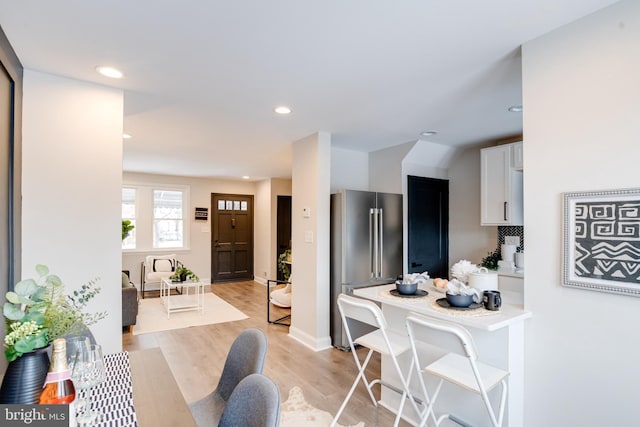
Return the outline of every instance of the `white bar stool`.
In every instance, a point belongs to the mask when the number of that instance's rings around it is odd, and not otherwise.
[[[405,399],[409,400],[417,413],[421,413],[409,390],[408,382],[400,368],[397,357],[410,349],[409,337],[387,329],[387,324],[382,312],[378,306],[370,301],[346,295],[340,294],[337,301],[343,324],[354,359],[359,371],[346,397],[331,423],[331,427],[335,426],[347,403],[352,396],[360,380],[363,382],[374,405],[377,406],[377,402],[374,397],[371,388],[378,383],[395,391],[402,394],[401,402],[395,420],[394,426],[398,425],[404,407]],[[402,383],[402,390],[384,383],[379,379],[369,382],[365,375],[365,370],[374,351],[386,356],[390,356]],[[347,319],[353,319],[371,325],[379,329],[361,336],[353,340]],[[355,344],[368,348],[369,352],[362,364],[355,350]],[[411,365],[407,378],[411,379],[411,374],[413,370],[413,365]]]
[[[414,363],[418,375],[421,388],[427,403],[426,409],[420,414],[421,420],[420,426],[425,426],[430,415],[437,426],[452,414],[442,414],[435,420],[433,409],[442,385],[445,380],[456,385],[481,396],[489,415],[492,426],[498,427],[502,425],[507,393],[507,386],[506,382],[509,372],[477,361],[478,353],[472,335],[463,327],[454,323],[415,314],[411,314],[406,319],[406,324],[410,340]],[[437,338],[439,343],[446,343],[449,353],[425,367],[421,368],[416,347],[416,342],[421,341],[426,343],[433,342],[433,338]],[[502,390],[497,418],[487,393],[499,384]],[[437,376],[440,380],[432,397],[428,396],[422,373]],[[426,333],[431,339],[425,338]]]

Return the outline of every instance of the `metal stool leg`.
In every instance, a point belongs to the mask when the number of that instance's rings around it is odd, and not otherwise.
[[[334,427],[345,408],[348,402],[352,396],[360,380],[362,380],[374,405],[377,406],[377,402],[371,391],[371,388],[378,380],[373,381],[370,385],[366,378],[365,371],[367,366],[374,351],[370,349],[363,363],[361,364],[356,352],[354,348],[352,352],[359,371],[348,393],[331,423],[330,427]]]
[[[338,298],[338,305],[345,331],[359,371],[354,383],[333,420],[330,426],[335,426],[347,403],[352,396],[359,381],[362,380],[366,387],[370,398],[374,406],[378,406],[371,389],[373,385],[378,383],[393,390],[401,395],[401,399],[394,425],[398,426],[407,398],[419,415],[420,411],[409,387],[409,382],[414,365],[410,365],[408,377],[402,372],[397,357],[410,349],[409,338],[405,335],[388,329],[387,323],[380,308],[370,301],[366,301],[361,299],[342,294]],[[366,379],[365,370],[374,351],[391,358],[401,383],[401,388],[383,382],[379,379],[370,382]],[[373,326],[376,330],[360,336],[354,341],[352,336],[347,318],[357,320]],[[362,364],[355,349],[355,343],[369,349],[366,359]]]

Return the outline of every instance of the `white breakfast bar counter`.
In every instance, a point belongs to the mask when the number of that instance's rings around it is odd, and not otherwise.
[[[420,289],[426,290],[430,295],[419,298],[404,298],[391,295],[388,291],[396,288],[394,284],[355,289],[353,295],[380,303],[389,327],[406,335],[405,318],[411,312],[433,317],[457,323],[467,328],[475,340],[481,361],[509,371],[507,404],[505,411],[503,427],[520,427],[524,425],[523,417],[524,369],[524,321],[532,316],[531,312],[524,310],[522,305],[510,303],[514,301],[521,301],[521,296],[502,291],[502,308],[498,311],[489,311],[482,308],[466,311],[447,309],[437,305],[436,300],[445,296],[434,288],[431,281],[420,285]],[[444,384],[435,408],[436,414],[448,412],[465,422],[475,426],[491,425],[485,408],[479,396],[446,383]],[[437,341],[418,348],[421,353],[421,364],[425,365],[444,355],[446,351],[438,347]],[[382,357],[381,377],[383,381],[401,387],[390,358]],[[380,404],[395,412],[399,404],[399,395],[383,386]],[[407,374],[411,361],[411,355],[408,351],[399,358],[403,371]],[[405,405],[404,414],[407,420],[413,421],[417,419],[410,405]],[[500,386],[488,393],[496,409]],[[420,396],[417,380],[411,381],[411,388]],[[427,390],[434,390],[435,384],[432,378],[427,381]],[[457,425],[447,419],[441,426]]]

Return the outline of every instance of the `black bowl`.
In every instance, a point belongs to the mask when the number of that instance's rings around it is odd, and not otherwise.
[[[456,307],[460,307],[465,308],[470,306],[473,302],[473,295],[455,295],[447,293],[446,298],[450,305]]]
[[[416,293],[417,289],[417,283],[403,283],[400,281],[396,281],[396,288],[399,293],[403,295],[412,295]]]

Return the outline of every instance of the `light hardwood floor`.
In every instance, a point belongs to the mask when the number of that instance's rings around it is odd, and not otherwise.
[[[268,324],[266,320],[266,290],[264,285],[252,281],[217,284],[211,286],[213,292],[243,312],[250,318],[239,321],[138,335],[123,333],[123,348],[128,351],[157,347],[161,348],[186,401],[191,403],[213,390],[219,378],[228,350],[236,336],[245,328],[256,327],[264,331],[268,339],[268,350],[266,358],[264,373],[276,382],[280,390],[282,402],[286,400],[290,389],[295,386],[300,386],[308,403],[335,415],[357,373],[352,354],[331,348],[316,353],[288,336],[288,326]],[[349,425],[364,421],[366,426],[393,426],[394,414],[382,407],[375,408],[361,383],[340,419],[340,424]],[[372,359],[367,374],[368,379],[379,378],[380,360],[377,354]],[[379,386],[374,386],[374,395],[379,399]],[[272,319],[279,317],[277,309],[272,314]],[[409,426],[402,420],[400,425]]]

